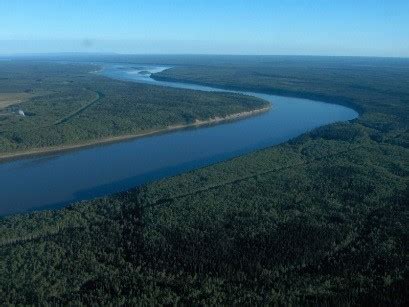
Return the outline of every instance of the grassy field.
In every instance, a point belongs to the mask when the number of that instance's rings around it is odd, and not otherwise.
[[[87,144],[92,144],[102,141],[119,139],[123,136],[138,135],[166,129],[171,126],[194,124],[195,120],[204,120],[258,109],[268,106],[267,102],[243,95],[199,92],[138,84],[110,79],[89,73],[96,70],[98,66],[86,64],[68,64],[19,60],[21,61],[0,62],[0,111],[9,116],[0,116],[0,157],[30,152],[45,152],[49,147],[53,150]],[[18,116],[16,110],[22,109],[26,116]]]
[[[358,119],[348,123],[339,123],[317,129],[287,143],[158,182],[114,196],[85,202],[60,210],[13,216],[0,220],[0,300],[4,303],[57,303],[222,304],[314,304],[409,305],[409,105],[409,61],[399,59],[259,57],[236,58],[218,57],[202,57],[157,75],[158,78],[196,82],[224,87],[238,87],[303,97],[321,97],[354,106],[362,112]],[[160,59],[169,64],[181,63],[179,58]]]
[[[18,104],[31,98],[33,95],[29,93],[25,93],[19,92],[21,93],[0,93],[0,110],[13,105]]]

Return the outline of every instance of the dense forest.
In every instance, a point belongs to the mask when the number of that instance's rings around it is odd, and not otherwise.
[[[229,58],[223,57],[204,57],[198,62],[192,61],[159,74],[155,78],[197,82],[223,87],[236,87],[303,97],[316,97],[353,106],[362,113],[358,119],[319,128],[286,143],[175,177],[166,179],[113,196],[75,204],[64,209],[11,216],[0,219],[0,302],[5,303],[68,303],[133,304],[322,304],[409,305],[409,61],[400,59],[265,57]],[[167,58],[168,64],[175,64],[181,58]]]
[[[109,79],[89,72],[95,71],[99,66],[87,64],[52,63],[39,61],[18,60],[0,62],[0,158],[3,153],[18,152],[44,147],[79,144],[111,137],[137,134],[164,129],[170,126],[192,124],[196,119],[203,120],[218,116],[223,117],[231,114],[243,112],[265,107],[267,102],[248,96],[226,93],[211,93],[146,85]],[[16,104],[6,102],[19,94],[21,99],[15,99]],[[21,108],[26,116],[19,116],[18,112]]]

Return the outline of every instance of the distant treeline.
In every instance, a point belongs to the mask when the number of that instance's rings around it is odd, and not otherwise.
[[[267,102],[244,95],[225,93],[212,93],[161,87],[109,79],[89,72],[96,70],[97,66],[86,64],[68,64],[26,61],[0,62],[0,93],[31,93],[32,98],[17,105],[28,116],[0,116],[0,154],[54,146],[78,144],[110,137],[148,132],[180,124],[190,124],[197,119],[204,120],[217,116],[223,117],[230,114],[253,110],[266,106]],[[17,107],[10,105],[8,109]]]
[[[65,209],[12,216],[0,220],[0,302],[5,303],[167,304],[244,304],[409,305],[409,86],[409,65],[394,65],[394,59],[362,63],[362,59],[305,61],[287,59],[266,63],[248,61],[241,65],[225,64],[173,68],[160,74],[161,78],[205,83],[220,86],[238,86],[249,89],[288,93],[292,95],[333,99],[356,106],[362,113],[358,119],[348,123],[339,123],[317,129],[287,143],[109,197],[81,203]]]

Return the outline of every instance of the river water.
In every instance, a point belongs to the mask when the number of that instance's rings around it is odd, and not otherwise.
[[[0,164],[0,216],[21,212],[60,207],[76,201],[94,198],[125,190],[155,180],[189,171],[260,149],[284,142],[317,127],[340,121],[345,121],[357,118],[358,112],[344,106],[305,99],[293,98],[257,93],[241,92],[264,99],[272,103],[271,110],[256,116],[216,125],[185,129],[147,137],[60,153],[21,159]],[[106,65],[99,74],[112,78],[161,86],[168,86],[195,90],[218,91],[223,90],[197,85],[171,82],[155,81],[146,72],[157,72],[167,68],[153,65]]]

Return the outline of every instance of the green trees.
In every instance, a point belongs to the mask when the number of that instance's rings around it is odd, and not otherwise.
[[[88,72],[96,69],[94,65],[67,64],[40,62],[13,61],[0,63],[0,92],[21,92],[30,87],[36,96],[18,105],[29,115],[23,118],[11,115],[0,117],[0,154],[64,145],[73,145],[95,141],[105,138],[149,132],[175,125],[192,124],[196,119],[205,120],[216,116],[223,117],[227,115],[265,107],[268,103],[259,99],[242,95],[226,93],[210,93],[146,85],[109,79]]]
[[[400,85],[409,76],[404,67],[391,69],[392,61],[387,67],[378,66],[375,92],[361,88],[373,81],[373,71],[355,67],[346,72],[345,67],[320,68],[321,74],[312,68],[317,88],[322,94],[335,92],[366,110],[363,115],[351,123],[342,123],[320,128],[284,144],[158,182],[114,196],[81,203],[65,209],[7,217],[0,220],[0,297],[3,303],[55,303],[224,304],[387,304],[408,305],[409,255],[409,162],[407,102],[409,92]],[[359,85],[359,90],[345,91],[344,83]],[[300,73],[298,83],[310,83],[309,79]],[[276,78],[286,76],[282,67]],[[288,70],[300,64],[292,62]],[[351,81],[343,79],[350,74]],[[334,77],[328,79],[329,70]]]

